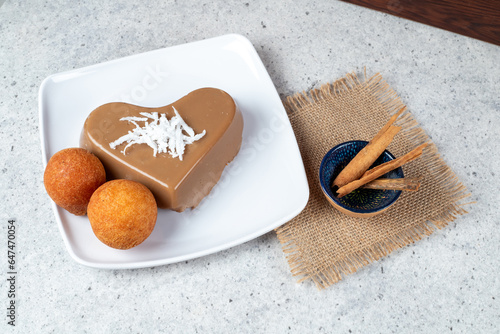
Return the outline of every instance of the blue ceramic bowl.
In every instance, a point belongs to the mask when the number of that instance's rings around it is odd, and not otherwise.
[[[358,189],[339,199],[331,186],[333,181],[340,172],[355,156],[358,152],[369,143],[365,141],[349,141],[338,145],[331,149],[324,157],[320,166],[319,177],[322,190],[325,195],[331,204],[343,213],[356,217],[370,217],[385,211],[397,200],[402,191],[387,190]],[[394,156],[386,150],[382,154],[370,168],[394,159]],[[382,176],[385,178],[404,178],[402,168],[400,167]]]

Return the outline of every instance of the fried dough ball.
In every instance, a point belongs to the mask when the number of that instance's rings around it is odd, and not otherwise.
[[[88,208],[88,215],[93,231],[98,239],[105,244],[113,248],[120,249],[129,249],[138,245],[148,238],[155,226],[157,217],[157,205],[154,196],[148,188],[140,183],[133,181],[120,179],[107,182],[96,190],[92,196]]]
[[[48,194],[56,204],[71,213],[80,216],[86,214],[89,201],[94,191],[106,181],[106,175],[104,167],[98,158],[87,150],[80,148],[68,148],[55,153],[49,160],[44,172],[44,185]]]

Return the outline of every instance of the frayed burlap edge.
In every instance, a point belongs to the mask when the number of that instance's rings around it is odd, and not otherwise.
[[[452,199],[451,203],[443,212],[397,234],[390,236],[385,240],[348,256],[341,261],[333,262],[324,268],[310,268],[301,258],[302,251],[295,241],[293,233],[289,228],[289,224],[285,224],[275,230],[290,267],[292,275],[298,278],[299,283],[311,278],[319,289],[323,289],[339,281],[342,277],[353,273],[364,266],[376,261],[398,249],[420,240],[424,237],[430,235],[437,229],[441,229],[460,216],[469,212],[464,207],[473,203],[463,201],[471,195],[439,155],[437,148],[410,113],[406,112],[398,119],[398,125],[402,127],[408,137],[416,146],[425,142],[430,144],[421,158]],[[353,89],[361,89],[373,95],[391,116],[405,106],[397,94],[383,79],[379,72],[368,79],[365,71],[364,78],[361,82],[356,74],[351,73],[332,83],[324,84],[319,88],[289,96],[283,103],[290,118],[294,118],[294,113],[306,106],[316,103],[326,98],[340,96]]]

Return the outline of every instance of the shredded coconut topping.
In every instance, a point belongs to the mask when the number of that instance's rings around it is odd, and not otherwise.
[[[120,118],[120,121],[127,121],[135,125],[136,127],[120,138],[109,144],[112,150],[126,142],[127,144],[121,153],[125,154],[127,149],[132,145],[137,144],[146,144],[152,148],[154,157],[159,153],[168,153],[174,158],[178,157],[182,161],[186,145],[191,144],[201,138],[207,133],[204,129],[202,133],[195,134],[193,129],[187,125],[174,107],[175,116],[168,120],[165,114],[160,114],[153,112],[149,113],[145,112],[140,113],[141,117],[133,116]],[[144,122],[144,127],[139,126],[138,122]]]

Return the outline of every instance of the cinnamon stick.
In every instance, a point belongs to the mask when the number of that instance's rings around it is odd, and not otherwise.
[[[378,138],[369,142],[349,163],[339,174],[335,179],[333,183],[334,186],[342,187],[343,186],[350,182],[360,178],[383,152],[391,142],[394,137],[401,129],[401,127],[395,126],[389,126],[386,131],[376,136]]]
[[[405,109],[407,107],[403,107],[396,114],[395,113],[383,127],[372,139],[349,163],[338,175],[333,182],[333,186],[341,187],[352,181],[359,179],[390,144],[394,137],[401,129],[401,127],[395,126],[392,125]]]
[[[425,143],[406,154],[400,157],[382,164],[367,171],[363,175],[360,179],[351,182],[344,186],[340,187],[337,191],[338,197],[340,198],[348,194],[354,190],[364,185],[369,182],[374,180],[387,173],[409,162],[414,160],[422,155],[423,149],[429,144]]]
[[[389,127],[393,124],[402,113],[406,110],[406,106],[403,106],[398,112],[394,114],[384,126],[377,134],[376,136],[372,138],[371,142],[378,140],[382,134],[386,132]]]
[[[420,178],[400,178],[394,179],[384,178],[380,178],[369,182],[359,188],[369,189],[392,190],[413,191],[417,191],[420,186]]]
[[[418,152],[422,153],[424,147],[425,148],[428,144],[429,143],[425,143],[420,145],[405,155],[395,159],[382,164],[375,167],[365,172],[362,177],[366,177],[373,173],[377,173],[379,169],[383,169],[386,165],[390,163],[395,164],[395,161],[402,160],[412,155],[413,154],[418,154]],[[403,162],[405,163],[411,161],[410,159],[409,161]],[[382,175],[386,173],[381,174]],[[419,156],[415,157],[416,158]]]

